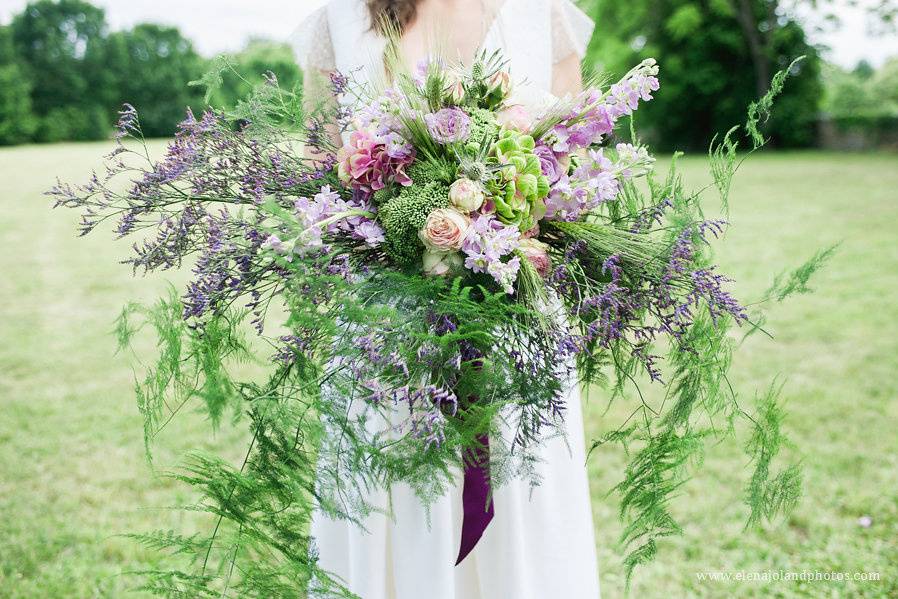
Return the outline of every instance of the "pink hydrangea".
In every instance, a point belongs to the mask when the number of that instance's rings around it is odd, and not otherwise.
[[[365,130],[355,130],[350,136],[349,142],[342,147],[338,154],[338,172],[342,181],[362,190],[374,192],[384,188],[389,182],[394,181],[403,186],[409,186],[413,182],[404,170],[415,158],[414,148],[394,132],[381,135]]]

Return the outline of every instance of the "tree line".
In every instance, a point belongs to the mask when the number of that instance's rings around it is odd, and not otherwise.
[[[101,140],[108,137],[118,109],[127,101],[138,109],[145,135],[151,137],[171,135],[189,107],[200,110],[204,105],[204,90],[188,83],[198,80],[212,66],[176,28],[152,24],[140,24],[125,31],[110,31],[103,10],[81,0],[37,0],[13,17],[9,25],[0,27],[0,145],[41,142]],[[301,81],[301,75],[288,46],[256,39],[244,51],[230,58],[243,77],[231,72],[223,73],[222,84],[210,102],[219,107],[232,106],[267,71],[273,71],[284,85],[292,87]]]
[[[868,77],[872,84],[844,78],[821,60],[819,50],[807,40],[807,23],[796,18],[799,12],[816,14],[822,22],[830,19],[833,0],[604,0],[577,0],[598,24],[586,58],[586,68],[615,77],[646,56],[656,57],[662,65],[662,91],[636,117],[641,136],[661,149],[701,149],[713,136],[744,120],[746,106],[764,92],[773,74],[799,56],[805,57],[795,70],[766,127],[775,147],[801,147],[815,144],[818,113],[855,101],[855,106],[894,107],[893,67],[887,65],[887,74]],[[0,30],[0,144],[107,138],[118,108],[127,101],[139,110],[146,136],[170,136],[188,107],[204,107],[203,89],[188,85],[213,67],[176,28],[144,23],[124,31],[110,31],[103,10],[83,0],[35,0]],[[229,60],[243,76],[227,70],[210,103],[218,108],[231,106],[269,71],[274,72],[284,87],[301,85],[301,74],[287,45],[257,39]],[[885,29],[894,24],[897,0],[877,0],[869,4],[872,23]],[[882,93],[893,99],[883,103]]]
[[[642,135],[661,149],[705,149],[715,134],[723,133],[736,124],[744,122],[746,107],[765,92],[774,73],[788,67],[796,57],[805,56],[794,68],[783,94],[778,99],[765,130],[774,147],[803,147],[817,144],[817,127],[821,112],[831,108],[827,101],[834,78],[825,76],[831,68],[821,59],[820,49],[810,42],[807,33],[810,27],[831,27],[838,19],[836,0],[628,0],[584,0],[601,30],[590,43],[588,65],[617,74],[644,57],[656,57],[662,67],[662,91],[636,117]],[[866,4],[868,27],[894,33],[898,3],[894,0],[872,0]],[[866,103],[882,103],[882,98],[869,96]]]

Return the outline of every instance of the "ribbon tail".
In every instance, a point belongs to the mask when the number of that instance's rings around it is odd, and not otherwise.
[[[462,500],[463,506],[463,519],[460,549],[456,566],[464,560],[476,546],[494,516],[494,507],[491,491],[489,468],[489,435],[482,435],[477,438],[478,447],[469,451],[469,455],[465,460]]]

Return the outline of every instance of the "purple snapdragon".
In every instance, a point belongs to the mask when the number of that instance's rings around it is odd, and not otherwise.
[[[462,250],[466,256],[465,267],[476,273],[488,273],[509,294],[513,293],[513,286],[521,265],[519,257],[514,257],[506,262],[502,259],[511,254],[519,245],[521,238],[520,230],[516,227],[503,224],[491,215],[479,215],[472,223],[468,231]]]
[[[618,144],[615,149],[615,161],[608,157],[604,149],[587,151],[587,160],[578,166],[570,176],[564,175],[553,185],[546,201],[546,218],[551,220],[574,221],[603,204],[616,198],[620,192],[623,181],[647,174],[650,170],[654,161],[644,147],[627,144]]]
[[[343,199],[340,194],[326,185],[313,198],[301,197],[294,201],[294,215],[301,231],[298,237],[290,244],[275,234],[269,236],[262,245],[263,249],[270,250],[291,260],[293,253],[305,254],[324,247],[323,237],[325,233],[333,235],[342,233],[363,242],[369,247],[376,247],[385,241],[384,230],[373,220],[374,210],[366,193],[356,192],[350,200]]]
[[[647,59],[631,71],[621,80],[604,93],[596,89],[590,89],[582,94],[578,103],[568,117],[554,127],[546,137],[551,148],[557,153],[571,153],[579,149],[601,143],[605,137],[612,132],[617,121],[622,117],[631,115],[638,107],[640,101],[648,101],[652,99],[652,94],[660,88],[657,63],[652,59]]]

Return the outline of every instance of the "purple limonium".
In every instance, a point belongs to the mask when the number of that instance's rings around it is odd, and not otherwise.
[[[334,96],[340,96],[344,94],[349,86],[351,79],[338,71],[333,71],[330,75],[331,85],[331,89]]]
[[[140,134],[140,125],[137,111],[131,104],[125,103],[122,108],[118,113],[119,117],[116,127],[115,139],[118,141],[132,134]]]
[[[518,227],[503,224],[491,215],[480,215],[471,223],[462,251],[466,255],[465,267],[476,273],[486,273],[493,277],[508,294],[513,293],[513,286],[520,268],[520,258],[514,257],[507,261],[503,260],[518,247],[521,237]]]
[[[437,112],[425,115],[424,119],[431,137],[439,144],[447,144],[466,141],[470,137],[471,119],[465,112],[458,108],[444,108]]]

